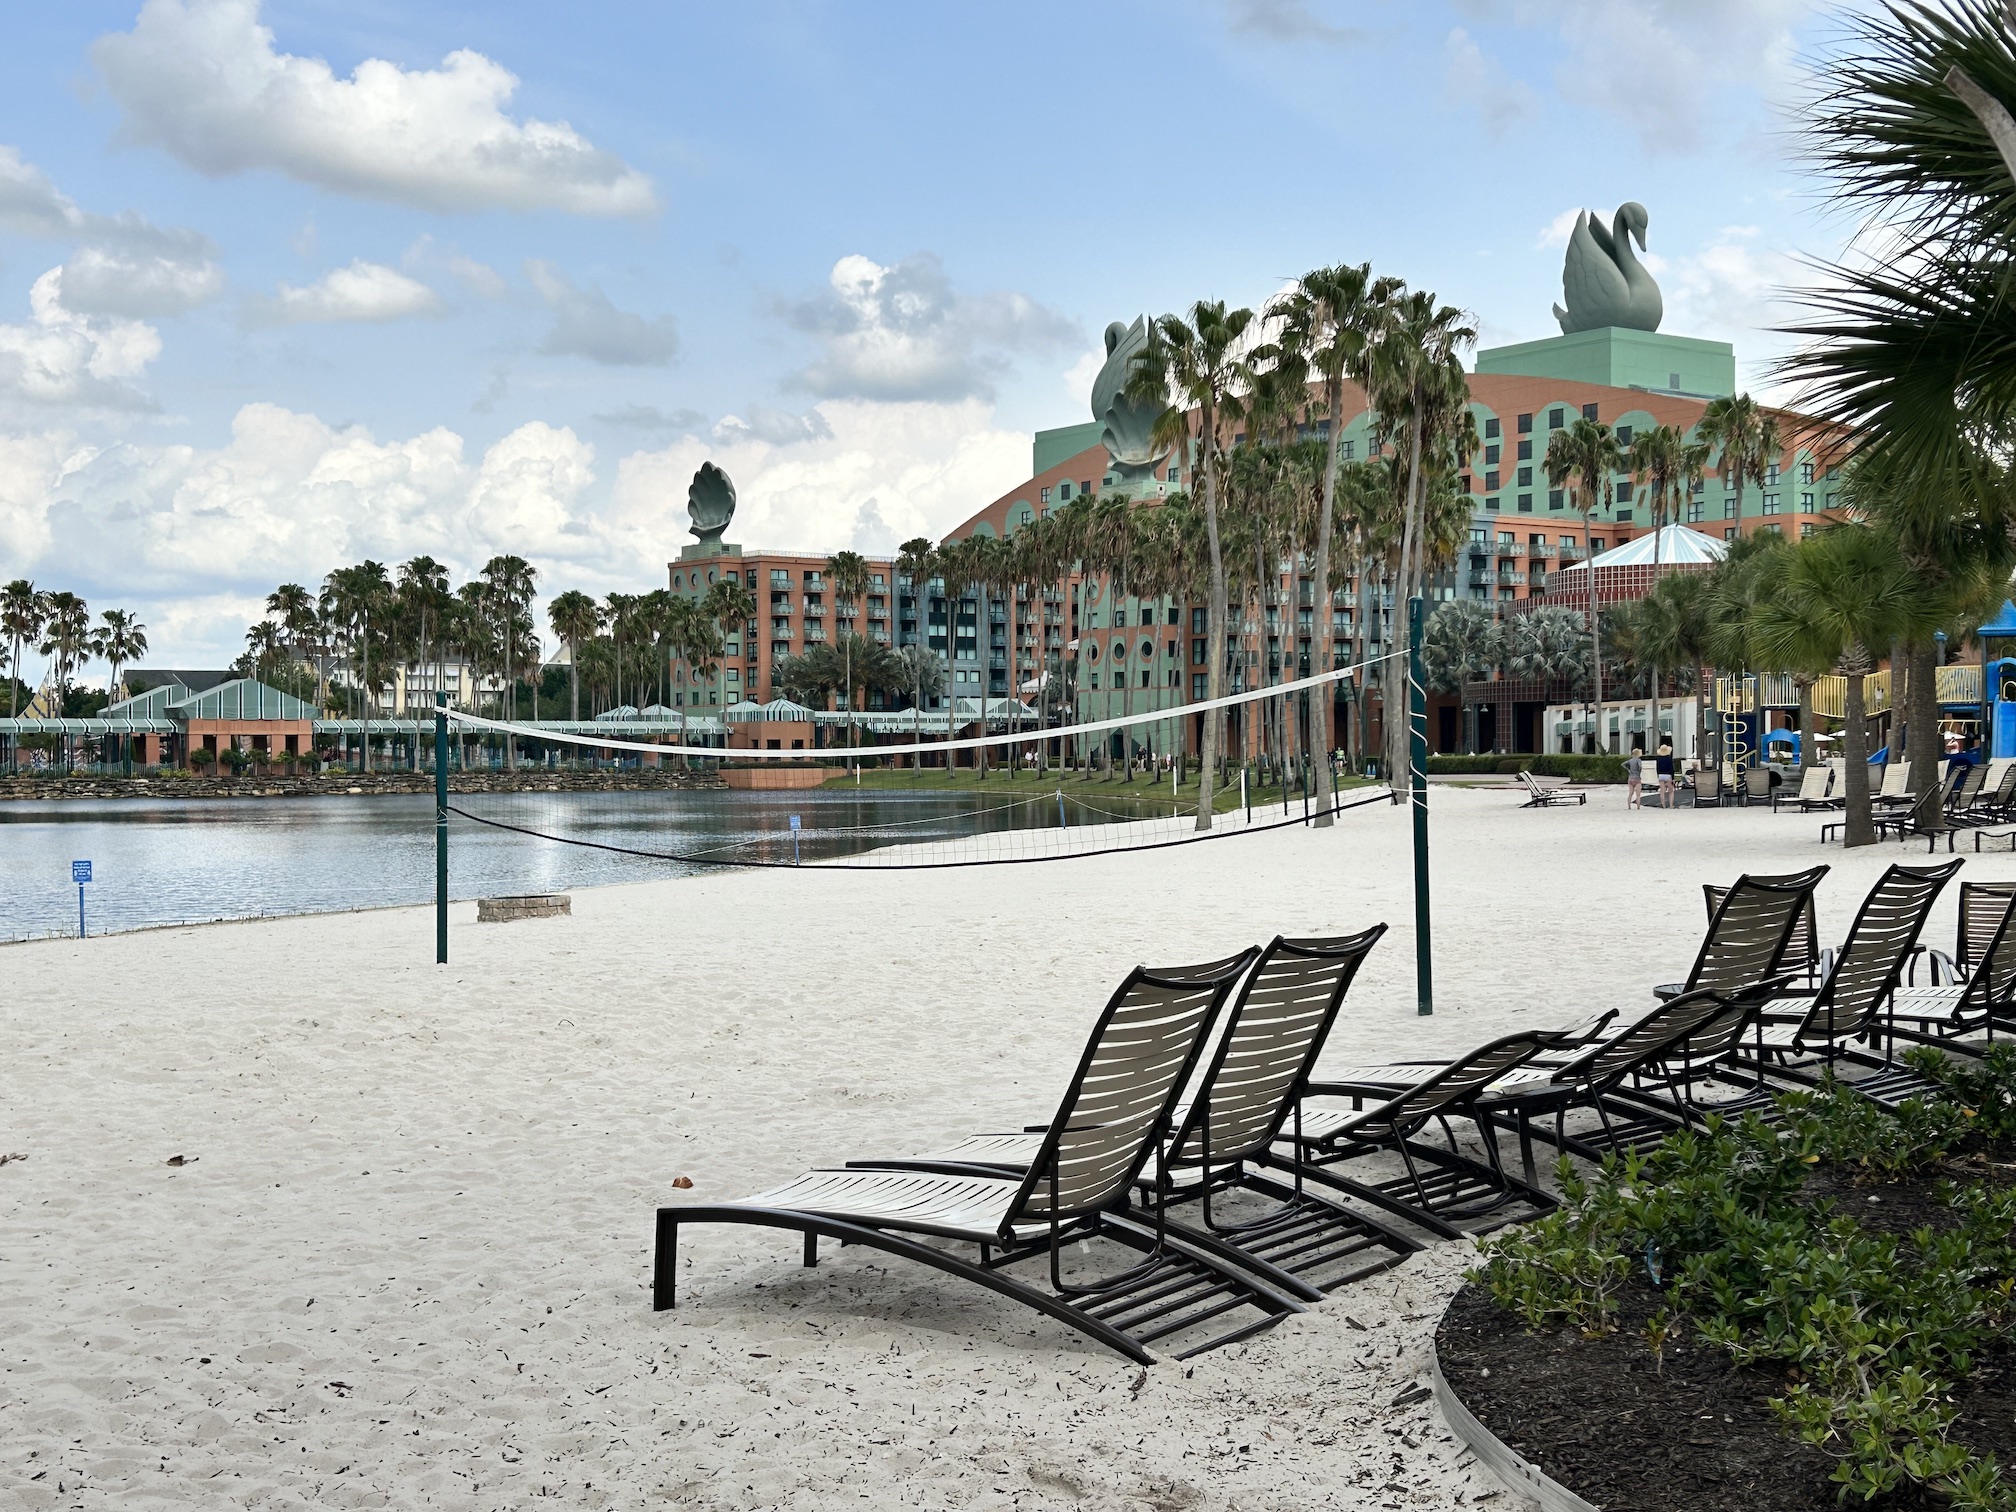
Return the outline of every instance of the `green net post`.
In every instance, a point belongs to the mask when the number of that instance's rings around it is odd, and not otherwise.
[[[1425,690],[1422,660],[1424,605],[1418,594],[1408,600],[1408,753],[1414,865],[1417,973],[1417,1013],[1425,1017],[1433,1012],[1428,823],[1426,774],[1427,746]]]
[[[436,870],[436,936],[437,964],[448,962],[448,728],[445,693],[437,690],[435,717]]]

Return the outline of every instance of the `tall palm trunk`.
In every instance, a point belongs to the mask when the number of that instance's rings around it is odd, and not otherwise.
[[[1798,696],[1800,766],[1802,782],[1806,771],[1821,764],[1816,739],[1816,717],[1813,700],[1813,678],[1796,674],[1794,680]]]
[[[1592,648],[1592,677],[1593,703],[1591,709],[1591,739],[1594,750],[1600,754],[1604,749],[1601,726],[1603,721],[1603,690],[1600,630],[1600,601],[1591,542],[1591,501],[1586,501],[1582,512],[1584,564],[1588,577],[1589,628]]]
[[[1906,654],[1908,667],[1906,757],[1911,763],[1911,790],[1915,796],[1938,786],[1940,778],[1941,745],[1938,728],[1937,675],[1937,649],[1934,640],[1928,638],[1910,646]]]
[[[1342,377],[1325,378],[1325,401],[1329,422],[1314,568],[1316,605],[1312,649],[1312,672],[1333,670],[1333,595],[1330,588],[1331,555],[1336,482],[1339,471],[1342,433]],[[1333,826],[1333,777],[1329,754],[1337,747],[1334,718],[1337,683],[1327,683],[1311,691],[1312,745],[1320,746],[1313,768],[1317,826]]]
[[[1906,726],[1905,713],[1908,684],[1905,643],[1901,639],[1892,642],[1890,650],[1889,726],[1887,748],[1887,762],[1893,765],[1904,759],[1905,730]]]
[[[1203,492],[1210,577],[1207,616],[1207,700],[1215,701],[1223,695],[1229,610],[1226,579],[1219,529],[1215,448],[1216,409],[1208,402],[1201,407],[1200,430],[1203,440]],[[1201,832],[1212,828],[1215,798],[1214,785],[1220,750],[1222,709],[1206,712],[1200,740],[1200,786],[1195,827]]]
[[[1867,763],[1866,721],[1864,710],[1864,678],[1872,664],[1865,648],[1855,644],[1839,668],[1845,677],[1843,751],[1846,767],[1846,802],[1844,848],[1875,844],[1876,838],[1872,823]]]

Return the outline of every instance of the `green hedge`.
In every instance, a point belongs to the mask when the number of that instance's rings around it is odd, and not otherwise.
[[[1439,755],[1429,757],[1428,770],[1431,775],[1515,775],[1522,770],[1529,770],[1538,775],[1592,783],[1622,783],[1625,779],[1624,757],[1612,755],[1499,755]]]

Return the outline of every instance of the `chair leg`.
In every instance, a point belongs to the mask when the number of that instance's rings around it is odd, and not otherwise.
[[[803,1255],[803,1268],[816,1268],[818,1262],[817,1249],[817,1235],[808,1229],[804,1234]]]
[[[670,1210],[660,1209],[657,1214],[653,1277],[653,1310],[668,1310],[676,1306],[676,1280],[678,1217]]]

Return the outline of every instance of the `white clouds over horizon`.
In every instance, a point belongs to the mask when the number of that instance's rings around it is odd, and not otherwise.
[[[93,45],[92,58],[125,116],[122,134],[134,143],[159,147],[201,173],[215,178],[264,168],[341,193],[442,211],[555,210],[590,216],[637,216],[660,208],[652,181],[615,154],[596,147],[565,123],[512,118],[505,111],[520,81],[507,68],[470,49],[456,49],[434,70],[407,70],[382,59],[365,59],[345,80],[323,60],[277,52],[273,30],[260,24],[260,0],[147,0],[131,31],[106,34]]]

